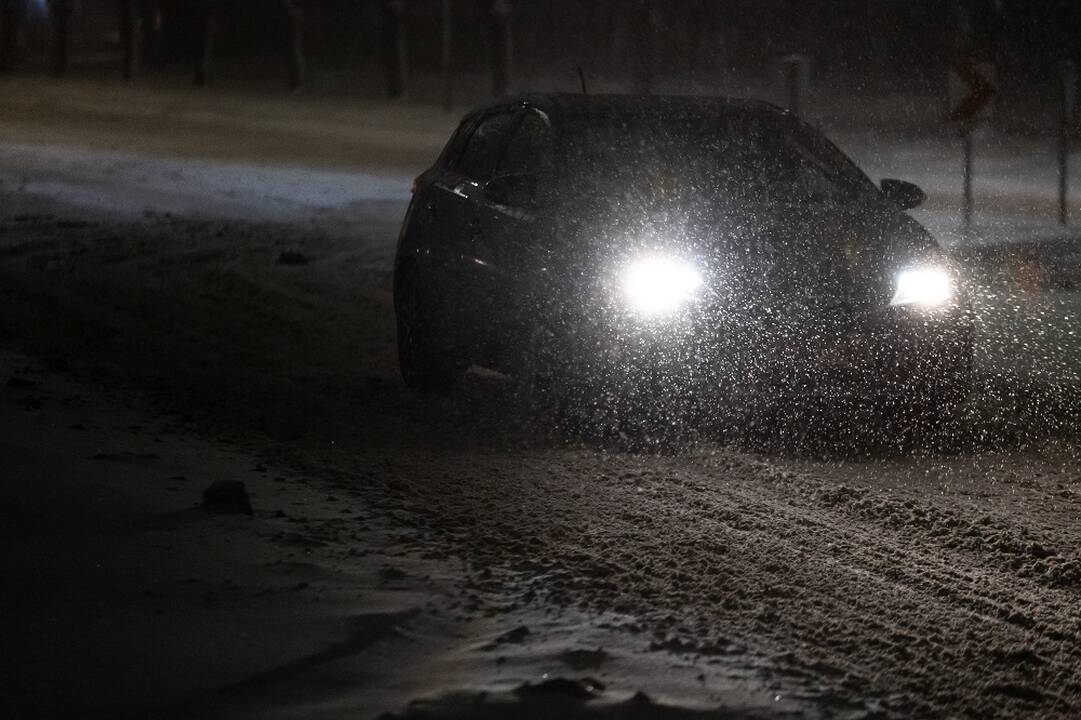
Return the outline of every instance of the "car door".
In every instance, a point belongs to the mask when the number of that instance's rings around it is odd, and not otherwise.
[[[547,168],[547,146],[550,141],[551,129],[547,116],[539,110],[525,107],[517,116],[508,139],[495,163],[491,179],[478,193],[476,214],[469,230],[471,255],[466,265],[474,291],[475,313],[485,319],[486,339],[482,354],[483,359],[498,366],[508,344],[516,344],[523,300],[530,296],[523,284],[527,282],[532,252],[537,246],[531,230],[537,215],[536,194]]]
[[[456,201],[452,189],[458,180],[452,166],[480,119],[479,114],[472,114],[463,120],[433,165],[414,180],[412,198],[408,207],[399,238],[395,269],[397,273],[404,266],[419,274],[419,280],[423,285],[423,294],[434,324],[437,328],[449,328],[454,324],[450,308],[455,305],[457,267],[459,260],[454,242],[455,228],[464,221],[459,217],[463,209]]]
[[[464,119],[441,153],[436,163],[414,180],[414,193],[407,216],[406,229],[423,236],[426,256],[445,248],[455,222],[453,214],[460,211],[453,199],[452,187],[460,178],[454,170],[454,162],[462,153],[464,147],[480,119],[477,114]]]
[[[479,309],[481,292],[477,284],[477,255],[475,245],[481,227],[485,224],[488,209],[485,197],[485,189],[495,170],[495,165],[518,119],[518,107],[496,108],[480,118],[461,152],[441,179],[438,189],[446,199],[447,207],[445,232],[447,237],[446,251],[452,263],[453,305],[449,310],[458,333],[457,341],[470,359],[475,359],[488,334],[485,319]]]

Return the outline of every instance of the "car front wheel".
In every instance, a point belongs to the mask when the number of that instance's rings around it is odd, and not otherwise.
[[[425,292],[415,269],[408,268],[401,271],[395,287],[397,339],[400,372],[406,385],[423,392],[445,393],[450,391],[459,373],[459,366],[439,341],[436,309],[429,294]]]

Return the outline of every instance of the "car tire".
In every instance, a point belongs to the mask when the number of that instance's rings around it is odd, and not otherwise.
[[[557,336],[549,327],[541,325],[534,328],[528,333],[521,358],[515,375],[517,383],[519,402],[528,422],[537,429],[557,431],[567,424],[567,416],[571,411],[572,394],[569,389],[573,383]]]
[[[399,366],[402,377],[407,386],[426,393],[446,394],[451,390],[460,372],[460,366],[440,343],[432,300],[419,281],[418,272],[412,268],[403,268],[399,273],[395,285],[395,304]]]

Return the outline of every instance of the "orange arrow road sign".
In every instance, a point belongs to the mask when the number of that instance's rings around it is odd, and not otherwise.
[[[977,116],[994,95],[996,88],[976,63],[972,62],[959,62],[952,65],[952,70],[968,87],[970,91],[950,112],[949,119],[955,122],[961,122],[971,120]]]

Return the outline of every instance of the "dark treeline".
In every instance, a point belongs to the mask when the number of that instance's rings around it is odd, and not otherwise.
[[[378,67],[386,95],[396,98],[409,88],[410,74],[487,73],[495,95],[553,74],[572,79],[578,66],[590,77],[625,80],[646,93],[663,77],[728,73],[751,75],[767,71],[778,58],[794,52],[809,56],[819,71],[906,90],[941,81],[944,67],[956,57],[995,62],[1002,77],[1023,84],[1039,80],[1064,59],[1081,60],[1081,2],[1069,0],[913,0],[906,2],[859,0],[413,0],[0,0],[0,71],[18,70],[29,57],[58,75],[80,60],[72,47],[113,45],[116,72],[127,79],[156,68],[189,68],[195,83],[211,83],[222,61],[279,66],[284,87],[299,89],[314,71]]]

